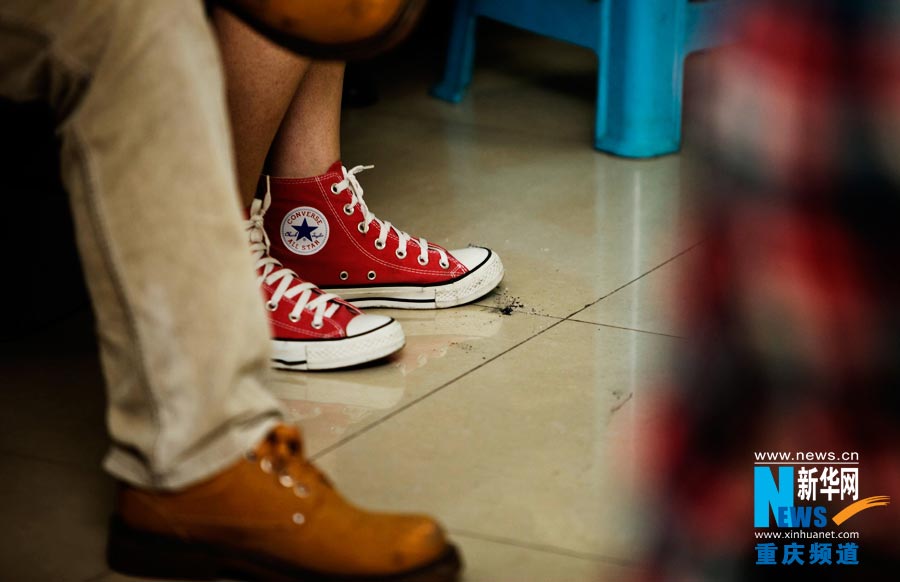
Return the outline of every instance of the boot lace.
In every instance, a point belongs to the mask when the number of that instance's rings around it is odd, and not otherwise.
[[[298,275],[293,271],[284,267],[279,261],[270,256],[270,241],[264,229],[264,216],[271,203],[271,195],[267,192],[263,199],[254,199],[250,211],[250,217],[244,225],[249,237],[251,251],[255,262],[255,268],[259,273],[258,282],[259,286],[268,285],[274,289],[266,305],[270,311],[276,311],[282,299],[295,299],[295,305],[287,317],[294,322],[299,321],[301,313],[305,308],[313,313],[312,326],[317,329],[322,328],[324,317],[332,317],[341,305],[333,301],[339,299],[337,295],[322,292],[316,285],[300,280]]]
[[[385,247],[387,238],[392,230],[398,235],[398,246],[395,252],[398,258],[402,259],[406,257],[409,240],[415,240],[420,250],[418,260],[419,264],[424,266],[429,263],[429,250],[436,250],[440,256],[439,265],[446,270],[450,265],[446,251],[434,245],[429,246],[427,240],[420,237],[415,239],[405,232],[400,230],[390,222],[379,219],[369,210],[364,200],[364,191],[355,175],[374,168],[372,164],[367,166],[356,166],[349,170],[342,166],[343,180],[334,184],[331,190],[334,195],[349,189],[351,196],[350,202],[345,208],[345,213],[358,206],[362,213],[363,219],[358,228],[363,234],[367,233],[373,221],[380,231],[375,243],[376,248],[381,249]]]
[[[293,489],[299,497],[305,497],[311,494],[306,484],[315,481],[333,489],[333,485],[326,475],[305,457],[299,429],[295,426],[279,425],[269,433],[256,449],[246,455],[247,459],[253,461],[259,461],[259,466],[263,472],[277,476],[279,482],[282,486]]]

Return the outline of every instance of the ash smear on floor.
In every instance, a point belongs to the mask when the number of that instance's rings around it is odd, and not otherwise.
[[[615,391],[613,394],[619,402],[610,408],[610,412],[614,413],[620,410],[633,398],[634,394],[633,392],[629,392],[623,399],[620,391]]]
[[[494,292],[496,307],[499,311],[501,315],[509,316],[515,311],[519,310],[534,315],[547,315],[544,311],[537,309],[533,307],[526,309],[526,305],[519,296],[513,296],[505,289],[502,288]]]
[[[515,309],[522,308],[525,306],[519,297],[511,296],[505,293],[499,298],[499,306],[501,315],[511,315]]]
[[[463,342],[455,342],[450,344],[451,346],[455,346],[465,353],[471,353],[475,349],[473,345],[469,343]]]

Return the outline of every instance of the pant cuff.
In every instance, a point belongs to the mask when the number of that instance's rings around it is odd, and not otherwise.
[[[234,464],[248,451],[253,450],[264,437],[279,424],[285,421],[280,415],[274,415],[252,426],[231,430],[199,453],[177,467],[164,474],[156,474],[141,460],[123,448],[113,446],[104,460],[104,469],[115,478],[137,487],[154,490],[176,490],[185,488],[214,476]]]

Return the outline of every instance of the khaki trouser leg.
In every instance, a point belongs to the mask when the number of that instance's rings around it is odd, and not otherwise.
[[[70,193],[79,247],[96,314],[101,357],[108,390],[108,425],[113,445],[104,465],[116,477],[140,486],[170,489],[196,482],[224,468],[255,443],[282,417],[279,404],[264,388],[269,344],[260,295],[255,283],[237,196],[219,58],[200,0],[11,0],[0,5],[0,94],[15,99],[47,99],[59,115],[64,180]]]

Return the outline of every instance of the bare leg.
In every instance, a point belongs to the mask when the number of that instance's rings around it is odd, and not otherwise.
[[[340,158],[340,128],[341,100],[345,63],[337,61],[312,61],[292,101],[270,150],[267,171],[274,176],[287,177],[310,177],[325,173],[331,164]]]
[[[225,71],[229,107],[234,143],[239,190],[245,207],[252,202],[258,178],[263,168],[267,153],[287,111],[291,106],[302,80],[312,60],[297,55],[270,42],[244,23],[226,11],[217,9],[213,17]]]
[[[501,260],[490,249],[478,248],[449,252],[420,238],[413,240],[413,253],[407,253],[408,235],[386,228],[383,221],[376,222],[362,200],[354,175],[359,172],[327,171],[341,156],[340,138],[341,102],[345,66],[343,62],[296,59],[259,38],[242,25],[219,17],[219,27],[228,79],[241,188],[247,202],[264,163],[271,197],[254,208],[252,220],[265,229],[272,246],[256,246],[261,261],[270,252],[271,257],[306,279],[344,293],[355,290],[361,305],[401,307],[450,307],[475,300],[492,290],[503,277]],[[389,236],[399,246],[391,252],[378,253],[387,248]],[[289,81],[299,80],[288,99]],[[422,289],[420,296],[407,290],[410,285]],[[285,70],[304,62],[303,71]],[[280,325],[277,314],[269,317],[274,326]],[[379,231],[365,238],[371,225]],[[463,282],[461,278],[477,271],[477,275]],[[300,357],[296,365],[308,364]],[[278,82],[274,90],[268,84]]]

